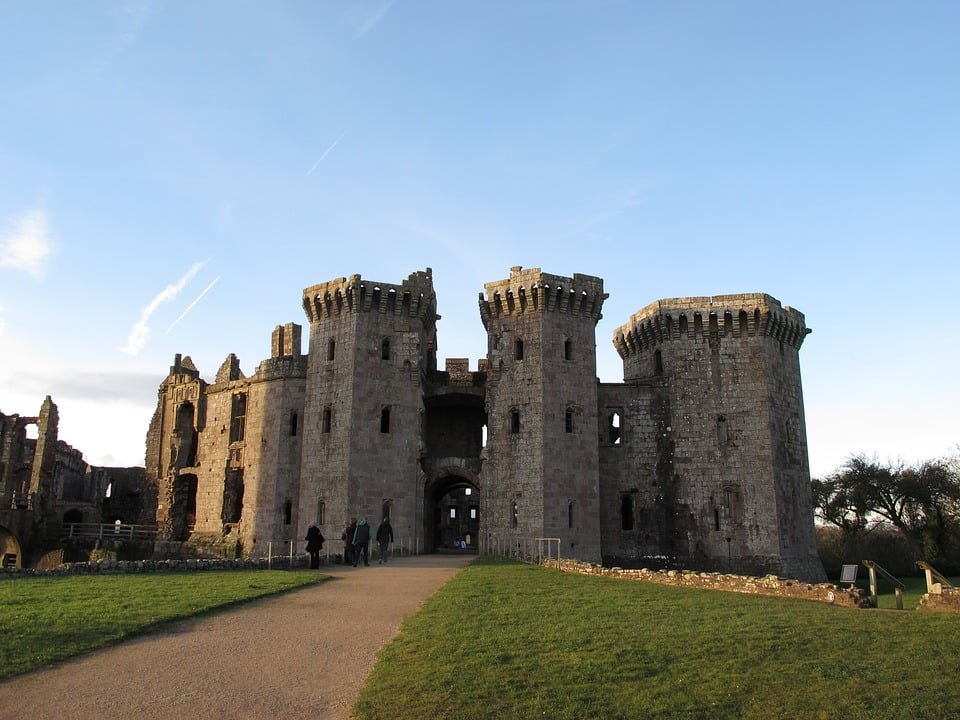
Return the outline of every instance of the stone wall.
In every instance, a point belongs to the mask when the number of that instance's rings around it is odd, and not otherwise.
[[[610,568],[571,560],[560,559],[559,568],[562,572],[608,577],[618,579],[650,582],[678,587],[736,592],[747,594],[785,597],[818,601],[844,607],[871,608],[869,596],[860,588],[845,589],[829,583],[808,583],[770,575],[759,577],[691,571]]]
[[[106,560],[65,564],[49,569],[23,568],[0,568],[0,580],[32,577],[101,574],[126,574],[218,570],[291,569],[291,558],[285,557],[274,557],[271,562],[264,558],[226,559],[186,559],[126,561]],[[292,568],[297,569],[309,568],[309,556],[301,553],[292,557]]]
[[[960,613],[960,588],[945,586],[939,583],[934,583],[929,589],[927,593],[922,596],[918,609],[926,611]]]

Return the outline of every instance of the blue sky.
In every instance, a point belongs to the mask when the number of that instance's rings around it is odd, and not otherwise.
[[[303,287],[353,273],[382,282],[399,282],[414,270],[432,267],[440,305],[439,356],[480,358],[486,351],[476,294],[515,265],[602,276],[610,296],[597,331],[599,376],[609,382],[623,378],[610,336],[638,308],[664,297],[765,291],[804,312],[813,331],[801,351],[810,456],[813,474],[828,473],[856,451],[912,461],[953,453],[960,442],[960,388],[955,375],[960,344],[952,322],[958,296],[960,205],[960,6],[952,2],[407,2],[0,2],[0,411],[34,415],[46,393],[61,407],[61,435],[95,463],[142,464],[145,433],[160,384],[175,353],[190,354],[208,381],[230,351],[249,375],[268,353],[274,325],[305,320],[299,305]]]

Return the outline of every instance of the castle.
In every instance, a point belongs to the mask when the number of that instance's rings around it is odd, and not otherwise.
[[[808,331],[803,314],[762,293],[660,300],[640,310],[615,331],[613,341],[625,367],[622,384],[597,381],[595,328],[606,296],[601,278],[580,274],[564,277],[514,266],[508,279],[487,283],[478,303],[488,342],[487,357],[471,372],[467,360],[447,359],[445,370],[437,370],[437,304],[430,269],[412,274],[400,284],[374,282],[355,275],[305,288],[302,306],[309,322],[309,354],[302,354],[301,326],[291,323],[274,329],[271,354],[248,378],[230,353],[210,384],[187,357],[178,356],[158,391],[158,404],[147,435],[146,477],[154,491],[159,540],[234,544],[247,556],[299,545],[312,521],[334,542],[351,517],[390,518],[396,534],[423,551],[464,545],[480,553],[536,548],[537,538],[558,538],[563,557],[632,566],[674,563],[688,567],[823,580],[823,571],[816,553],[798,351]]]

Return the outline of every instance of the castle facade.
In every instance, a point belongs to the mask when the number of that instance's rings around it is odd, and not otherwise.
[[[444,371],[437,370],[437,305],[430,268],[396,284],[373,282],[356,275],[305,288],[302,305],[309,323],[309,354],[302,354],[302,328],[293,322],[273,330],[271,355],[247,378],[230,354],[209,384],[187,357],[178,356],[158,391],[158,404],[147,435],[146,474],[156,493],[156,519],[161,540],[235,544],[247,556],[301,549],[308,524],[318,522],[326,539],[336,541],[350,517],[366,517],[372,524],[389,515],[396,534],[424,551],[465,546],[479,552],[536,552],[538,538],[558,538],[562,556],[619,565],[677,564],[686,567],[823,580],[823,571],[816,553],[798,352],[808,331],[803,314],[762,293],[660,300],[642,309],[615,331],[613,341],[624,367],[622,384],[597,381],[595,329],[606,297],[601,278],[580,274],[564,277],[515,266],[507,279],[486,284],[478,305],[488,340],[487,355],[472,372],[467,360],[448,359]]]

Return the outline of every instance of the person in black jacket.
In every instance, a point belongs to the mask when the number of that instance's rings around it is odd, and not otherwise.
[[[388,517],[384,517],[382,522],[378,527],[376,534],[376,539],[379,545],[380,554],[379,563],[381,564],[387,562],[387,554],[389,549],[389,545],[394,541],[393,530]]]
[[[353,539],[354,552],[353,567],[357,566],[361,556],[363,557],[364,566],[369,566],[369,552],[370,528],[365,518],[361,518],[357,524]]]
[[[316,523],[311,523],[308,529],[306,537],[306,550],[310,556],[310,569],[319,569],[319,554],[325,540]]]
[[[345,528],[341,537],[344,543],[344,550],[343,563],[356,565],[353,540],[357,525],[357,518],[351,518],[349,523]]]

